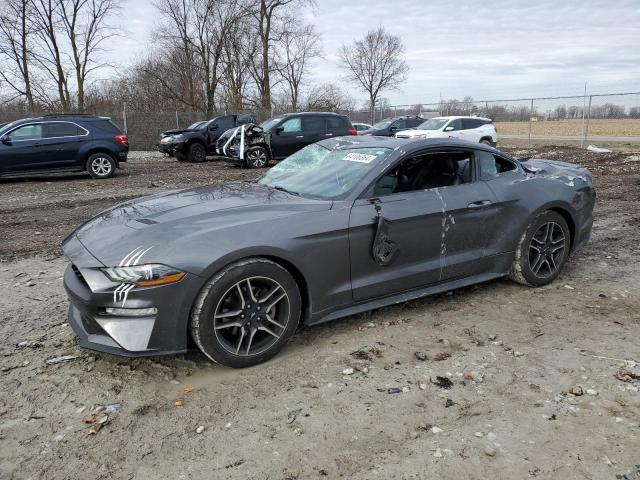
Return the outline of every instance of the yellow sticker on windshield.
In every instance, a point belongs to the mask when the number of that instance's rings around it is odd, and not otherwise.
[[[353,153],[348,153],[344,158],[343,156],[343,160],[353,161],[363,163],[369,163],[377,158],[375,157],[377,156],[368,154],[357,153],[351,152]]]

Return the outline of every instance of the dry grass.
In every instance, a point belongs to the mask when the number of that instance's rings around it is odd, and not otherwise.
[[[640,119],[593,119],[589,121],[589,135],[620,136],[640,136]],[[537,135],[557,135],[578,136],[583,134],[583,125],[582,120],[561,120],[559,121],[548,121],[534,122],[532,125],[532,134]],[[496,126],[498,130],[498,134],[528,134],[529,124],[526,122],[495,122]]]

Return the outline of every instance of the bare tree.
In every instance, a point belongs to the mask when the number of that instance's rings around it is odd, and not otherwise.
[[[322,50],[320,46],[320,36],[311,24],[299,26],[296,18],[288,17],[283,20],[280,46],[275,61],[277,71],[285,83],[288,93],[290,106],[293,111],[297,111],[299,107],[300,89],[308,73],[311,62],[322,55]]]
[[[312,88],[307,95],[306,104],[306,109],[310,111],[322,111],[345,112],[355,110],[355,101],[350,97],[338,86],[332,83],[323,83]]]
[[[97,61],[98,57],[102,51],[102,44],[116,33],[108,24],[109,17],[118,10],[118,0],[59,0],[59,6],[60,21],[65,31],[71,52],[71,63],[74,71],[77,91],[77,107],[80,112],[84,111],[84,101],[87,79],[91,72],[106,65]]]
[[[258,68],[254,68],[252,71],[258,92],[261,110],[264,115],[268,115],[271,110],[271,92],[272,86],[271,75],[275,69],[272,63],[272,51],[274,43],[279,41],[275,29],[276,23],[278,16],[283,14],[289,7],[306,3],[307,4],[315,5],[315,0],[259,0],[259,6],[254,12],[254,16],[257,21],[257,34],[260,41],[259,61]]]
[[[376,101],[383,90],[395,89],[405,80],[409,67],[402,57],[404,51],[404,47],[400,38],[388,32],[382,27],[376,30],[369,31],[363,39],[355,41],[352,45],[343,45],[339,52],[342,67],[347,71],[347,78],[360,87],[368,94],[371,120],[373,122]]]
[[[222,62],[224,70],[221,81],[224,93],[223,101],[227,110],[242,111],[248,98],[248,92],[252,79],[251,70],[246,66],[251,66],[259,48],[259,43],[252,29],[249,20],[245,18],[236,23],[233,29],[229,33],[223,48],[223,57]]]
[[[34,97],[31,84],[30,65],[31,58],[29,42],[33,29],[29,18],[33,13],[31,0],[6,0],[6,4],[0,12],[0,58],[8,65],[0,70],[0,77],[15,93],[19,98],[23,96],[30,111],[34,109]]]
[[[221,85],[221,77],[223,70],[223,55],[228,36],[232,33],[235,25],[246,13],[239,0],[159,0],[156,4],[165,21],[166,32],[157,34],[168,40],[174,40],[174,47],[185,54],[184,61],[191,71],[188,77],[190,95],[187,99],[181,98],[181,93],[171,89],[163,72],[155,72],[149,69],[149,74],[155,75],[158,80],[164,83],[174,97],[195,108],[199,108],[209,117],[216,109],[216,91]],[[202,102],[197,101],[195,94],[199,86],[205,97]]]
[[[62,46],[62,40],[60,36],[60,5],[58,0],[34,0],[35,4],[34,15],[34,22],[38,39],[38,49],[34,51],[34,57],[38,64],[54,82],[57,90],[60,107],[63,112],[69,112],[71,105],[71,99],[65,67]]]

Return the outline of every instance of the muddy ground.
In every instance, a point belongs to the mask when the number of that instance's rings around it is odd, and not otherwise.
[[[75,226],[118,201],[162,190],[228,180],[253,178],[259,172],[238,169],[223,163],[179,164],[152,153],[137,153],[117,178],[96,182],[80,175],[0,182],[0,478],[98,479],[310,479],[319,478],[392,479],[615,479],[640,469],[640,379],[634,377],[640,361],[640,245],[640,153],[595,154],[564,147],[542,147],[537,150],[505,149],[512,153],[573,161],[591,168],[598,194],[593,239],[586,249],[572,258],[557,281],[547,287],[531,289],[502,280],[301,330],[278,357],[260,366],[238,371],[213,365],[197,352],[178,357],[131,360],[80,349],[66,321],[67,303],[61,282],[65,261],[60,255],[59,241]],[[98,407],[97,419],[109,419],[100,430],[84,421]],[[69,359],[49,365],[48,360],[70,355]],[[355,374],[342,374],[347,367],[356,367]],[[423,361],[414,352],[427,354]]]

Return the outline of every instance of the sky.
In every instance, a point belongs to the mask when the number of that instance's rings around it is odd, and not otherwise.
[[[300,11],[300,19],[314,24],[322,36],[324,58],[315,62],[310,78],[315,82],[336,82],[355,98],[364,99],[365,95],[344,80],[344,71],[340,69],[337,53],[340,47],[364,36],[368,30],[382,26],[403,40],[410,69],[407,80],[400,89],[382,93],[392,105],[436,102],[441,99],[472,97],[477,100],[484,100],[542,96],[582,95],[586,81],[589,93],[640,91],[640,0],[538,0],[534,2],[521,0],[502,1],[412,0],[316,0],[316,8]],[[125,67],[152,45],[148,37],[158,21],[151,0],[124,0],[122,18],[126,18],[125,35],[112,42],[112,54],[116,51],[118,63]]]

